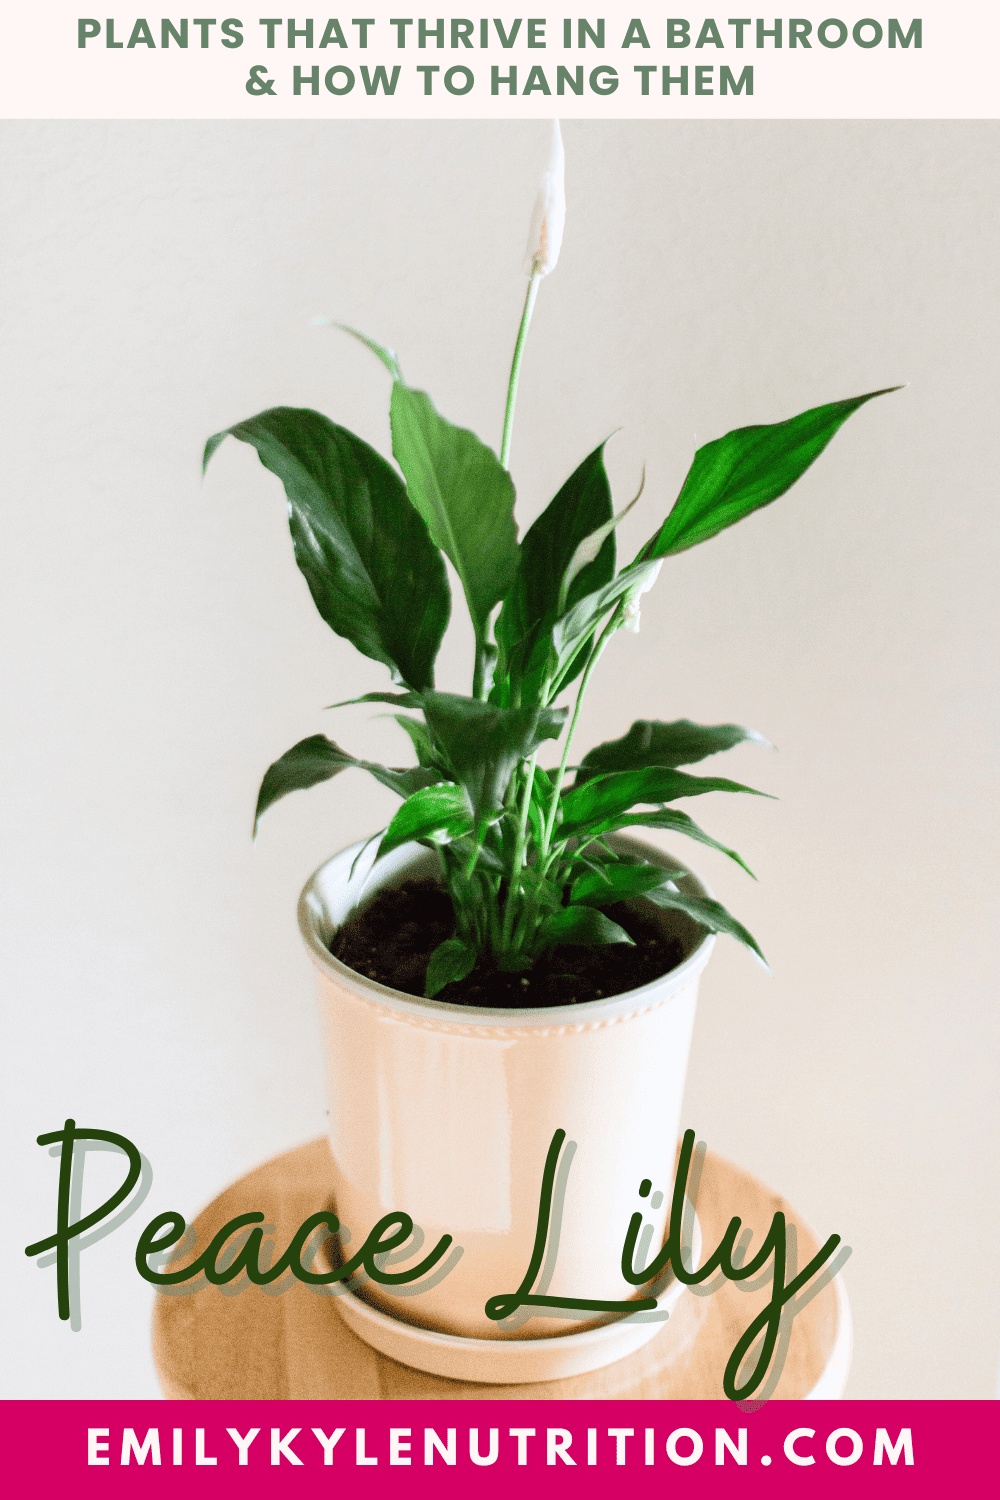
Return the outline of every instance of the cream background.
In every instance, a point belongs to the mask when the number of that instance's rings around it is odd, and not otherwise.
[[[252,849],[248,823],[262,770],[296,739],[322,729],[358,755],[407,758],[403,735],[357,708],[324,715],[322,705],[385,683],[385,674],[327,631],[293,565],[278,483],[234,443],[220,451],[202,487],[197,462],[205,435],[274,403],[315,405],[387,450],[388,377],[366,351],[309,319],[326,312],[389,342],[446,414],[498,444],[508,363],[524,286],[519,264],[545,133],[537,123],[23,123],[4,126],[6,362],[4,548],[4,982],[8,1013],[4,1302],[16,1353],[4,1363],[10,1397],[155,1396],[148,1342],[149,1293],[130,1263],[139,1227],[167,1207],[192,1213],[244,1169],[323,1130],[322,1082],[311,974],[294,925],[295,896],[315,864],[387,819],[395,799],[357,773],[280,805]],[[907,380],[908,388],[859,412],[793,494],[734,530],[665,566],[636,638],[618,637],[587,703],[580,744],[622,733],[634,716],[733,719],[762,729],[780,750],[743,749],[715,764],[781,800],[706,798],[698,820],[746,854],[760,885],[706,850],[682,850],[757,935],[775,968],[769,981],[735,945],[721,942],[704,981],[684,1114],[703,1139],[782,1189],[822,1234],[838,1231],[855,1250],[846,1274],[857,1321],[852,1397],[977,1397],[993,1393],[998,1338],[995,940],[989,918],[995,874],[996,607],[997,126],[977,123],[571,123],[566,130],[569,217],[561,265],[542,288],[525,364],[512,458],[524,525],[591,446],[619,426],[609,461],[618,501],[630,499],[646,461],[647,493],[622,535],[629,556],[669,506],[696,445],[746,422],[778,420],[818,402]],[[152,1194],[129,1226],[84,1254],[82,1333],[56,1322],[54,1273],[36,1271],[20,1250],[52,1223],[57,1167],[33,1141],[67,1116],[134,1138],[156,1169]],[[469,638],[461,633],[443,656],[439,684],[466,689]]]

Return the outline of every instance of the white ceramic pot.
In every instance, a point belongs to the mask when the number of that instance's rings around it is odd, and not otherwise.
[[[492,1295],[517,1291],[532,1256],[543,1170],[554,1132],[567,1131],[555,1201],[558,1242],[554,1267],[550,1250],[535,1290],[555,1296],[619,1301],[643,1295],[620,1274],[622,1247],[632,1214],[641,1209],[653,1232],[646,1243],[658,1248],[665,1229],[699,977],[715,941],[681,913],[646,909],[684,945],[685,961],[657,981],[612,998],[556,1008],[512,1011],[467,1007],[414,997],[388,988],[345,967],[328,950],[337,927],[374,892],[405,877],[435,873],[433,857],[416,845],[399,850],[373,866],[373,850],[350,872],[361,845],[324,863],[306,886],[299,905],[300,928],[317,969],[326,1040],[335,1211],[350,1233],[351,1254],[379,1219],[394,1210],[408,1213],[425,1237],[414,1264],[446,1233],[454,1237],[447,1274],[419,1292],[367,1283],[360,1295],[376,1309],[411,1325],[472,1339],[536,1339],[594,1326],[563,1315],[515,1315],[503,1325],[487,1319],[483,1306]],[[648,845],[621,838],[618,847],[676,871],[689,891],[707,895],[706,888],[679,863]],[[637,1191],[646,1177],[653,1191],[643,1200]]]

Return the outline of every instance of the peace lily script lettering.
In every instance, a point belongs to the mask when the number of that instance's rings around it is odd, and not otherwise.
[[[282,1255],[265,1266],[261,1265],[264,1213],[243,1213],[228,1221],[194,1260],[176,1270],[153,1270],[148,1263],[178,1246],[189,1230],[183,1215],[170,1210],[155,1217],[142,1232],[135,1251],[135,1266],[142,1279],[158,1287],[175,1287],[202,1275],[209,1285],[229,1284],[245,1273],[249,1284],[266,1285],[289,1273],[303,1284],[326,1287],[347,1282],[360,1272],[379,1285],[396,1286],[415,1282],[439,1264],[454,1240],[444,1234],[426,1257],[414,1266],[393,1273],[378,1262],[414,1236],[414,1224],[408,1213],[389,1212],[375,1224],[359,1250],[343,1263],[317,1272],[302,1262],[309,1243],[324,1228],[330,1237],[340,1232],[339,1220],[326,1208],[304,1219]],[[747,1281],[773,1261],[771,1299],[745,1330],[729,1357],[723,1380],[725,1393],[732,1401],[748,1398],[762,1385],[778,1345],[784,1315],[795,1313],[794,1299],[830,1263],[842,1238],[832,1234],[813,1258],[788,1281],[789,1237],[784,1214],[777,1211],[757,1254],[745,1262],[740,1258],[741,1219],[733,1217],[715,1250],[696,1271],[684,1266],[681,1225],[695,1145],[694,1130],[684,1134],[674,1186],[667,1237],[651,1264],[636,1268],[634,1261],[644,1215],[633,1213],[625,1236],[621,1260],[622,1275],[632,1286],[645,1287],[670,1270],[687,1287],[704,1283],[717,1273],[731,1282]],[[59,1152],[60,1166],[55,1232],[27,1246],[24,1254],[56,1266],[59,1318],[70,1321],[78,1304],[79,1250],[123,1224],[144,1199],[152,1178],[148,1163],[130,1139],[110,1131],[80,1129],[68,1118],[61,1130],[38,1136],[38,1144]],[[543,1172],[533,1250],[518,1290],[492,1295],[485,1304],[486,1317],[499,1323],[522,1308],[557,1309],[584,1314],[614,1312],[630,1314],[657,1309],[655,1296],[617,1301],[549,1296],[533,1292],[549,1241],[557,1165],[567,1133],[560,1129],[553,1134]],[[130,1165],[125,1180],[98,1208],[82,1215],[82,1160],[88,1148],[121,1152]],[[740,1369],[759,1339],[759,1346],[743,1385],[737,1385]],[[238,1252],[218,1264],[229,1241],[244,1232]],[[651,1184],[646,1179],[638,1191],[645,1197]],[[83,1147],[73,1168],[79,1142]]]

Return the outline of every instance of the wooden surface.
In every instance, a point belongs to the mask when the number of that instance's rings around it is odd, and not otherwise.
[[[409,1369],[371,1350],[347,1328],[337,1310],[338,1298],[284,1276],[270,1288],[250,1285],[245,1274],[226,1288],[197,1283],[159,1292],[154,1317],[153,1348],[162,1390],[171,1399],[723,1399],[722,1376],[729,1357],[742,1332],[771,1297],[770,1262],[762,1277],[737,1285],[714,1277],[703,1287],[688,1289],[661,1332],[637,1352],[600,1371],[550,1382],[500,1386],[458,1382]],[[328,1142],[323,1138],[265,1163],[223,1192],[194,1222],[199,1251],[226,1222],[241,1213],[260,1211],[275,1229],[276,1255],[282,1252],[301,1222],[328,1202],[332,1170]],[[731,1217],[740,1216],[758,1246],[777,1210],[795,1224],[798,1216],[781,1197],[723,1158],[707,1153],[695,1201],[707,1254],[716,1248]],[[822,1375],[834,1345],[838,1317],[835,1287],[830,1283],[792,1318],[776,1384],[770,1376],[755,1398],[799,1399],[807,1396]],[[799,1219],[797,1264],[801,1268],[819,1247],[813,1234]]]

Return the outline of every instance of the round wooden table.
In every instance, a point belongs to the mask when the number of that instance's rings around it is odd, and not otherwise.
[[[722,1377],[728,1358],[746,1327],[771,1298],[770,1265],[749,1283],[731,1283],[716,1275],[703,1286],[688,1289],[660,1332],[638,1351],[604,1369],[566,1379],[519,1385],[470,1384],[412,1370],[372,1350],[349,1330],[338,1311],[338,1297],[285,1276],[268,1288],[250,1285],[244,1271],[237,1282],[218,1288],[203,1280],[159,1291],[154,1315],[153,1350],[161,1386],[167,1399],[724,1399]],[[837,1398],[843,1393],[852,1354],[850,1312],[840,1276],[811,1296],[807,1286],[791,1319],[786,1316],[777,1356],[753,1403],[765,1399]],[[332,1173],[329,1145],[324,1137],[269,1161],[223,1191],[194,1222],[198,1247],[204,1247],[225,1223],[243,1212],[263,1212],[280,1252],[305,1218],[328,1203]],[[735,1165],[708,1151],[697,1186],[696,1205],[707,1253],[718,1244],[731,1217],[739,1216],[758,1245],[778,1210],[797,1228],[797,1263],[801,1268],[820,1248],[815,1235],[782,1197]]]

